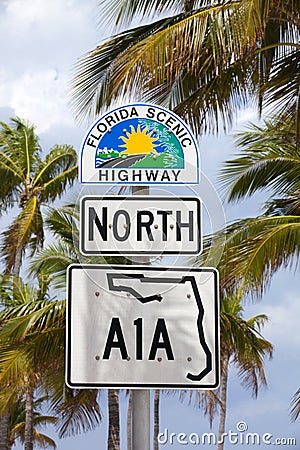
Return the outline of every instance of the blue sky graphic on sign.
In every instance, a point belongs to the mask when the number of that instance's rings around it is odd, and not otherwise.
[[[169,132],[168,128],[164,125],[150,120],[142,119],[131,119],[118,124],[111,128],[111,132],[107,133],[101,140],[97,148],[95,160],[95,168],[103,167],[109,162],[114,166],[121,157],[120,168],[123,160],[124,167],[137,168],[184,168],[184,156],[179,141],[174,134]],[[132,157],[135,159],[131,165],[127,165],[127,160]]]

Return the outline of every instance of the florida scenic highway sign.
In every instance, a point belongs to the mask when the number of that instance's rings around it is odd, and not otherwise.
[[[83,255],[136,255],[145,254],[149,255],[172,254],[199,254],[201,250],[201,200],[196,197],[171,197],[137,196],[126,197],[122,196],[86,196],[81,199],[80,212],[80,250]]]
[[[66,382],[72,388],[179,388],[186,389],[200,388],[213,389],[219,385],[219,361],[218,274],[216,270],[211,268],[175,268],[135,266],[71,265],[68,271],[67,338]]]
[[[81,149],[79,181],[84,184],[118,184],[122,185],[183,184],[199,184],[199,159],[197,145],[193,136],[184,122],[172,112],[161,107],[149,104],[132,104],[117,108],[107,113],[96,121],[89,130],[84,138]]]

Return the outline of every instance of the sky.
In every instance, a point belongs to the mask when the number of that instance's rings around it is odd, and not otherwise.
[[[0,75],[0,120],[7,121],[13,116],[19,116],[34,123],[44,149],[49,149],[55,144],[72,144],[78,151],[84,135],[90,124],[76,122],[69,106],[69,85],[74,64],[79,57],[99,43],[110,30],[99,27],[99,12],[96,0],[51,0],[1,0],[0,5],[0,44],[1,52]],[[266,313],[270,319],[262,334],[274,344],[274,358],[266,363],[268,387],[260,392],[258,399],[252,399],[250,393],[241,386],[234,369],[230,370],[227,429],[234,433],[238,432],[239,443],[226,442],[225,448],[243,448],[242,439],[246,432],[258,433],[262,439],[266,432],[273,436],[269,439],[265,436],[266,442],[252,448],[263,448],[275,442],[275,438],[283,438],[282,443],[285,447],[300,448],[299,424],[290,422],[288,410],[292,395],[299,388],[299,359],[300,293],[297,273],[282,271],[274,276],[271,286],[260,301],[253,302],[247,301],[245,307],[245,318],[260,313]],[[160,426],[161,438],[161,449],[197,448],[195,435],[210,432],[208,419],[203,417],[203,412],[187,399],[180,403],[178,393],[170,394],[163,392],[161,396]],[[224,196],[217,184],[217,175],[223,161],[234,154],[232,135],[218,137],[202,137],[200,141],[200,155],[203,175],[211,186],[219,191],[220,197]],[[100,397],[103,420],[101,425],[93,432],[70,438],[59,440],[54,429],[50,428],[46,431],[57,441],[57,450],[105,449],[107,422],[106,391]],[[230,221],[238,217],[258,215],[260,202],[266,199],[264,195],[257,196],[238,205],[224,205],[226,220]],[[121,394],[121,449],[126,450],[125,428],[127,400],[125,394]],[[255,120],[255,111],[250,108],[240,114],[234,129],[241,129],[248,120]],[[216,227],[223,223],[223,213],[212,204],[205,204]],[[298,445],[288,446],[284,438],[296,438]],[[204,189],[199,194],[207,197],[206,202],[210,203],[208,191]],[[216,416],[212,431],[216,432],[218,421]],[[207,449],[216,447],[207,444],[200,447]],[[17,445],[15,450],[21,450],[21,446]],[[187,437],[178,435],[183,432]]]

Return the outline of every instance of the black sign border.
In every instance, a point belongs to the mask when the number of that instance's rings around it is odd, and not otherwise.
[[[207,268],[173,267],[169,268],[167,267],[138,265],[130,266],[121,265],[71,264],[67,270],[67,312],[66,323],[67,327],[66,332],[66,382],[67,386],[73,389],[128,389],[187,389],[191,390],[198,389],[208,389],[212,390],[218,388],[220,384],[220,331],[219,314],[220,310],[219,305],[219,273],[217,269],[205,267]],[[72,272],[77,269],[86,269],[116,270],[120,271],[133,270],[162,271],[183,271],[187,273],[199,272],[210,273],[214,275],[214,298],[215,322],[216,326],[215,333],[215,347],[214,368],[216,375],[216,384],[160,384],[156,383],[150,384],[136,383],[132,384],[120,383],[73,383],[71,380],[71,309],[72,287]]]
[[[144,196],[140,195],[130,196],[107,196],[89,195],[81,198],[80,205],[80,245],[79,249],[81,254],[85,256],[100,256],[104,255],[109,256],[117,256],[160,255],[199,255],[202,251],[202,202],[200,198],[191,196],[162,196],[164,197],[156,196]],[[197,205],[197,231],[198,229],[197,238],[197,249],[194,251],[143,251],[139,250],[129,251],[111,251],[113,250],[103,251],[99,250],[95,251],[87,251],[85,248],[85,234],[86,228],[85,215],[84,211],[85,211],[84,205],[86,201],[91,200],[98,200],[96,199],[111,201],[121,200],[132,201],[143,201],[147,202],[152,201],[174,201],[178,200],[185,201],[196,201]]]

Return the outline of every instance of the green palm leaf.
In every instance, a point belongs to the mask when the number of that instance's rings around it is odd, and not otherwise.
[[[78,75],[74,78],[74,104],[78,114],[97,115],[104,105],[108,106],[114,98],[125,93],[124,86],[126,86],[126,93],[136,93],[136,89],[151,89],[158,85],[165,83],[171,87],[172,81],[184,70],[197,74],[194,65],[199,69],[199,58],[201,62],[203,77],[213,63],[215,68],[222,61],[223,68],[235,59],[233,55],[240,56],[243,50],[240,45],[241,35],[245,37],[249,30],[245,28],[245,23],[242,16],[239,12],[240,1],[233,1],[179,14],[170,18],[159,20],[153,24],[140,27],[118,35],[85,56],[77,66]],[[228,40],[227,26],[235,30],[235,39]]]
[[[118,26],[128,25],[137,16],[145,16],[152,17],[158,13],[162,13],[171,7],[174,12],[178,12],[183,10],[186,3],[184,0],[174,2],[174,0],[132,0],[126,1],[120,0],[116,0],[112,2],[108,2],[105,0],[100,0],[99,4],[100,10],[104,8],[106,13],[101,16],[101,25],[114,23]],[[196,2],[201,4],[203,2]],[[190,3],[196,3],[194,1]]]
[[[41,201],[46,202],[52,201],[61,196],[67,185],[72,185],[78,175],[77,158],[77,152],[70,146],[64,145],[66,146],[57,146],[52,149],[41,164],[32,182],[33,186],[37,188],[41,187],[40,189]]]
[[[104,23],[110,17],[116,25],[128,24],[140,14],[146,21],[172,7],[173,16],[155,22],[149,25],[122,32],[83,57],[78,63],[73,84],[73,106],[78,116],[96,116],[101,112],[101,108],[109,106],[116,98],[131,94],[136,100],[148,98],[177,109],[177,113],[191,120],[194,130],[210,129],[217,132],[217,120],[222,120],[225,129],[230,125],[234,108],[250,97],[255,97],[260,111],[271,102],[279,109],[298,117],[299,101],[299,1],[287,3],[283,0],[262,3],[255,0],[223,1],[217,4],[209,1],[180,1],[173,3],[168,0],[132,0],[124,1],[118,0],[113,2],[101,2],[101,6],[105,7]],[[225,91],[223,99],[222,87]]]
[[[65,437],[78,434],[82,432],[87,432],[92,430],[101,423],[102,416],[100,408],[97,400],[98,390],[76,390],[66,389],[65,392],[64,402],[60,401],[52,405],[55,411],[60,417],[58,428],[60,437]]]
[[[2,327],[1,332],[1,340],[5,343],[10,344],[10,341],[17,342],[22,342],[26,337],[30,335],[31,340],[35,342],[37,338],[43,339],[43,335],[52,333],[53,330],[58,332],[63,327],[65,318],[65,301],[32,301],[23,305],[5,309],[1,314]],[[34,351],[34,342],[31,346]],[[3,374],[3,371],[0,376],[0,378]]]
[[[73,246],[67,244],[62,241],[54,244],[49,245],[38,254],[32,261],[30,265],[30,274],[37,273],[41,271],[49,276],[54,287],[65,290],[66,286],[66,270],[69,265],[78,262],[78,256]]]
[[[280,105],[279,112],[284,121],[287,117],[294,122],[295,125],[297,146],[299,146],[300,140],[300,97],[299,93],[300,79],[299,63],[300,59],[300,48],[298,47],[289,54],[287,55],[280,55],[275,69],[270,79],[266,84],[264,88],[266,103],[267,106],[274,104]],[[294,39],[294,41],[299,42],[300,36]],[[300,22],[297,24],[299,31]]]
[[[300,250],[299,246],[300,238],[300,216],[272,216],[247,219],[233,224],[225,230],[219,233],[219,238],[215,242],[216,246],[226,238],[225,250],[219,266],[222,284],[225,289],[237,291],[240,295],[248,293],[260,296],[265,288],[269,285],[273,274],[280,268],[295,267],[299,258]],[[205,256],[205,254],[199,258],[199,263]]]
[[[42,426],[46,426],[50,424],[57,424],[57,418],[53,416],[41,415],[40,410],[41,406],[47,399],[44,397],[34,400],[33,409],[33,415],[34,435],[33,433],[34,442],[41,446],[45,446],[42,448],[56,448],[55,442],[49,437],[43,434],[39,433],[38,429]],[[18,439],[24,444],[25,420],[25,401],[22,399],[18,399],[10,408],[9,438],[10,442],[13,443]]]
[[[294,394],[291,405],[290,414],[293,421],[296,421],[299,416],[300,412],[300,390],[299,388],[295,394]]]
[[[5,231],[2,233],[3,239],[1,247],[1,251],[5,258],[7,270],[9,271],[14,266],[17,250],[33,243],[35,243],[35,248],[42,244],[44,236],[42,226],[42,218],[40,209],[38,203],[37,198],[35,196],[29,200],[24,208],[14,221],[12,225]]]
[[[266,189],[274,193],[280,194],[300,189],[299,175],[300,163],[300,155],[296,144],[295,129],[295,124],[287,119],[283,122],[280,118],[276,117],[270,121],[266,121],[264,127],[254,125],[250,125],[250,131],[240,133],[237,137],[236,142],[242,151],[241,156],[235,159],[226,161],[225,166],[221,173],[220,180],[225,188],[227,186],[229,200],[238,200],[244,197],[248,196],[261,189]]]
[[[266,386],[266,380],[264,368],[264,361],[265,357],[272,358],[273,348],[272,344],[261,336],[260,330],[269,317],[263,314],[257,315],[246,320],[242,316],[243,310],[239,296],[232,296],[223,298],[221,305],[220,321],[221,335],[221,348],[223,352],[229,356],[229,360],[238,370],[238,375],[241,379],[242,385],[247,388],[250,388],[254,397],[256,397],[260,386]]]
[[[15,162],[9,164],[15,169],[16,173],[21,174],[23,179],[29,179],[31,174],[39,164],[41,149],[38,138],[34,130],[34,126],[23,120],[17,117],[18,118],[11,118],[12,126],[10,126],[4,122],[0,122],[0,145],[5,153],[7,163],[11,160]]]
[[[51,448],[55,449],[56,448],[56,444],[54,440],[48,436],[44,434],[39,432],[35,429],[34,428],[33,437],[34,441],[38,444],[40,448],[42,448],[46,449]]]
[[[48,229],[52,232],[54,236],[61,238],[65,243],[78,245],[79,235],[79,209],[74,205],[67,205],[59,209],[51,210],[49,214],[48,214],[45,222]]]
[[[38,137],[35,133],[34,126],[18,118],[12,118],[10,124],[0,122],[0,175],[1,179],[0,194],[1,207],[0,213],[17,204],[21,209],[21,211],[7,230],[2,233],[1,255],[4,259],[7,273],[13,269],[15,273],[19,273],[22,257],[27,249],[31,249],[31,255],[42,246],[44,236],[41,206],[44,201],[47,205],[61,196],[67,186],[72,186],[77,176],[77,156],[75,150],[70,146],[55,146],[43,161],[41,157],[41,149]]]
[[[189,123],[194,132],[200,130],[212,132],[219,132],[221,125],[225,131],[231,126],[231,123],[242,106],[246,105],[249,98],[249,90],[246,82],[249,70],[249,65],[246,57],[243,62],[233,63],[227,67],[223,67],[222,71],[217,71],[212,68],[201,76],[196,77],[183,70],[182,76],[177,78],[173,88],[170,90],[168,99],[170,108]],[[156,91],[151,98],[151,90],[148,97],[152,101],[156,101],[157,97]],[[211,65],[214,65],[212,60]]]

